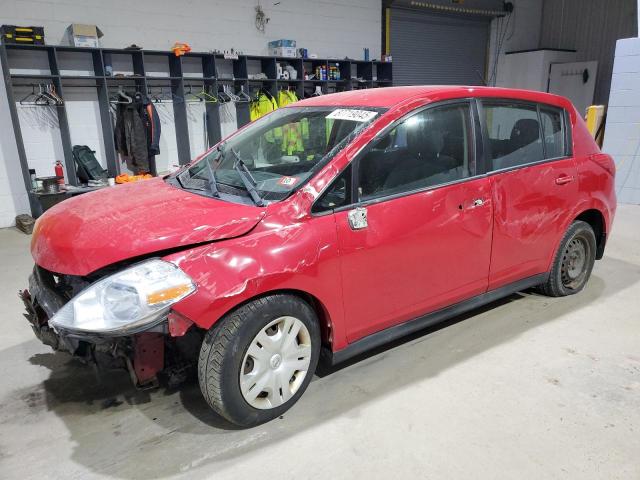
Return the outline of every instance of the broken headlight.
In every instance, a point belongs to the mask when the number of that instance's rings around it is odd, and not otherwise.
[[[138,264],[107,277],[93,284],[74,297],[52,317],[49,323],[56,329],[89,333],[108,334],[117,334],[133,332],[152,325],[162,319],[172,305],[193,292],[196,288],[192,280],[178,267],[172,263],[157,259],[153,259]]]

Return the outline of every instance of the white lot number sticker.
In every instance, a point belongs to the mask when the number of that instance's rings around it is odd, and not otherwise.
[[[377,112],[373,111],[352,109],[337,109],[332,112],[326,116],[327,119],[346,120],[360,122],[366,122],[370,120],[376,116]]]

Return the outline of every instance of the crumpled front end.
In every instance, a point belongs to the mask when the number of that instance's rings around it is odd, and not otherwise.
[[[101,369],[114,369],[122,368],[128,370],[135,385],[140,388],[155,387],[158,383],[158,375],[162,372],[170,384],[177,384],[186,379],[201,339],[200,333],[195,329],[189,329],[192,323],[170,311],[163,322],[155,324],[147,330],[128,335],[118,336],[56,330],[50,324],[50,319],[75,296],[95,282],[84,277],[56,274],[36,265],[29,279],[29,288],[18,293],[26,308],[25,316],[29,322],[37,338],[44,344],[49,346],[54,350],[68,353],[88,364],[95,364]]]

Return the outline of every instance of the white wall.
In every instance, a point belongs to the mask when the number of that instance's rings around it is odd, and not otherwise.
[[[504,68],[504,52],[534,49],[539,48],[542,14],[543,0],[511,0],[514,5],[514,10],[509,17],[497,18],[492,21],[490,30],[489,67],[487,76],[490,81],[490,85],[496,85],[497,72]],[[496,63],[496,56],[499,41],[503,38],[497,58],[497,68],[492,76]]]
[[[603,150],[614,158],[616,165],[616,192],[620,203],[640,204],[640,38],[630,38],[617,41],[608,108]]]
[[[248,54],[266,54],[267,41],[283,38],[296,39],[299,47],[305,47],[321,56],[362,58],[362,47],[370,47],[372,58],[379,58],[381,38],[381,0],[288,0],[260,2],[270,20],[264,33],[258,32],[254,25],[256,0],[192,0],[183,2],[166,0],[0,0],[2,23],[44,26],[47,43],[54,44],[60,43],[66,27],[71,23],[97,24],[105,34],[101,42],[104,47],[122,48],[133,43],[148,49],[168,49],[177,41],[189,43],[193,49],[199,51],[235,49]]]
[[[102,47],[122,48],[134,43],[147,49],[169,50],[176,41],[189,43],[194,51],[227,50],[233,48],[245,54],[267,54],[267,41],[283,38],[295,39],[299,45],[320,56],[362,58],[363,47],[369,47],[372,58],[380,58],[381,34],[381,0],[281,0],[277,6],[274,2],[260,2],[270,20],[263,34],[254,27],[256,0],[192,0],[185,2],[162,0],[37,0],[0,0],[2,24],[33,25],[44,26],[47,44],[61,44],[66,27],[71,23],[97,24],[103,30]],[[6,101],[4,84],[0,86],[0,228],[12,225],[16,214],[30,212],[17,155],[14,136]],[[18,106],[25,147],[31,168],[36,168],[38,176],[53,175],[54,160],[63,158],[61,142],[54,115],[45,108],[31,108]],[[86,144],[95,149],[98,160],[105,165],[99,113],[95,96],[90,89],[66,87],[65,94],[72,144]],[[161,155],[156,158],[159,170],[167,170],[177,162],[177,158],[172,106],[165,104],[158,106],[162,124]],[[188,106],[191,152],[194,157],[203,151],[205,144],[202,106]],[[34,54],[13,73],[43,73],[44,62]],[[74,65],[75,69],[63,74],[88,74],[88,65]],[[16,100],[27,94],[29,90],[18,89]]]

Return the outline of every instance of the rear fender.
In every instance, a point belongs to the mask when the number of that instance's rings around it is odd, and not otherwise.
[[[558,239],[550,257],[547,262],[547,271],[550,271],[561,241],[569,227],[581,214],[589,210],[596,210],[600,212],[604,219],[605,239],[609,237],[613,213],[607,206],[607,204],[596,194],[593,196],[578,203],[571,213],[572,214],[566,216],[561,235]]]

